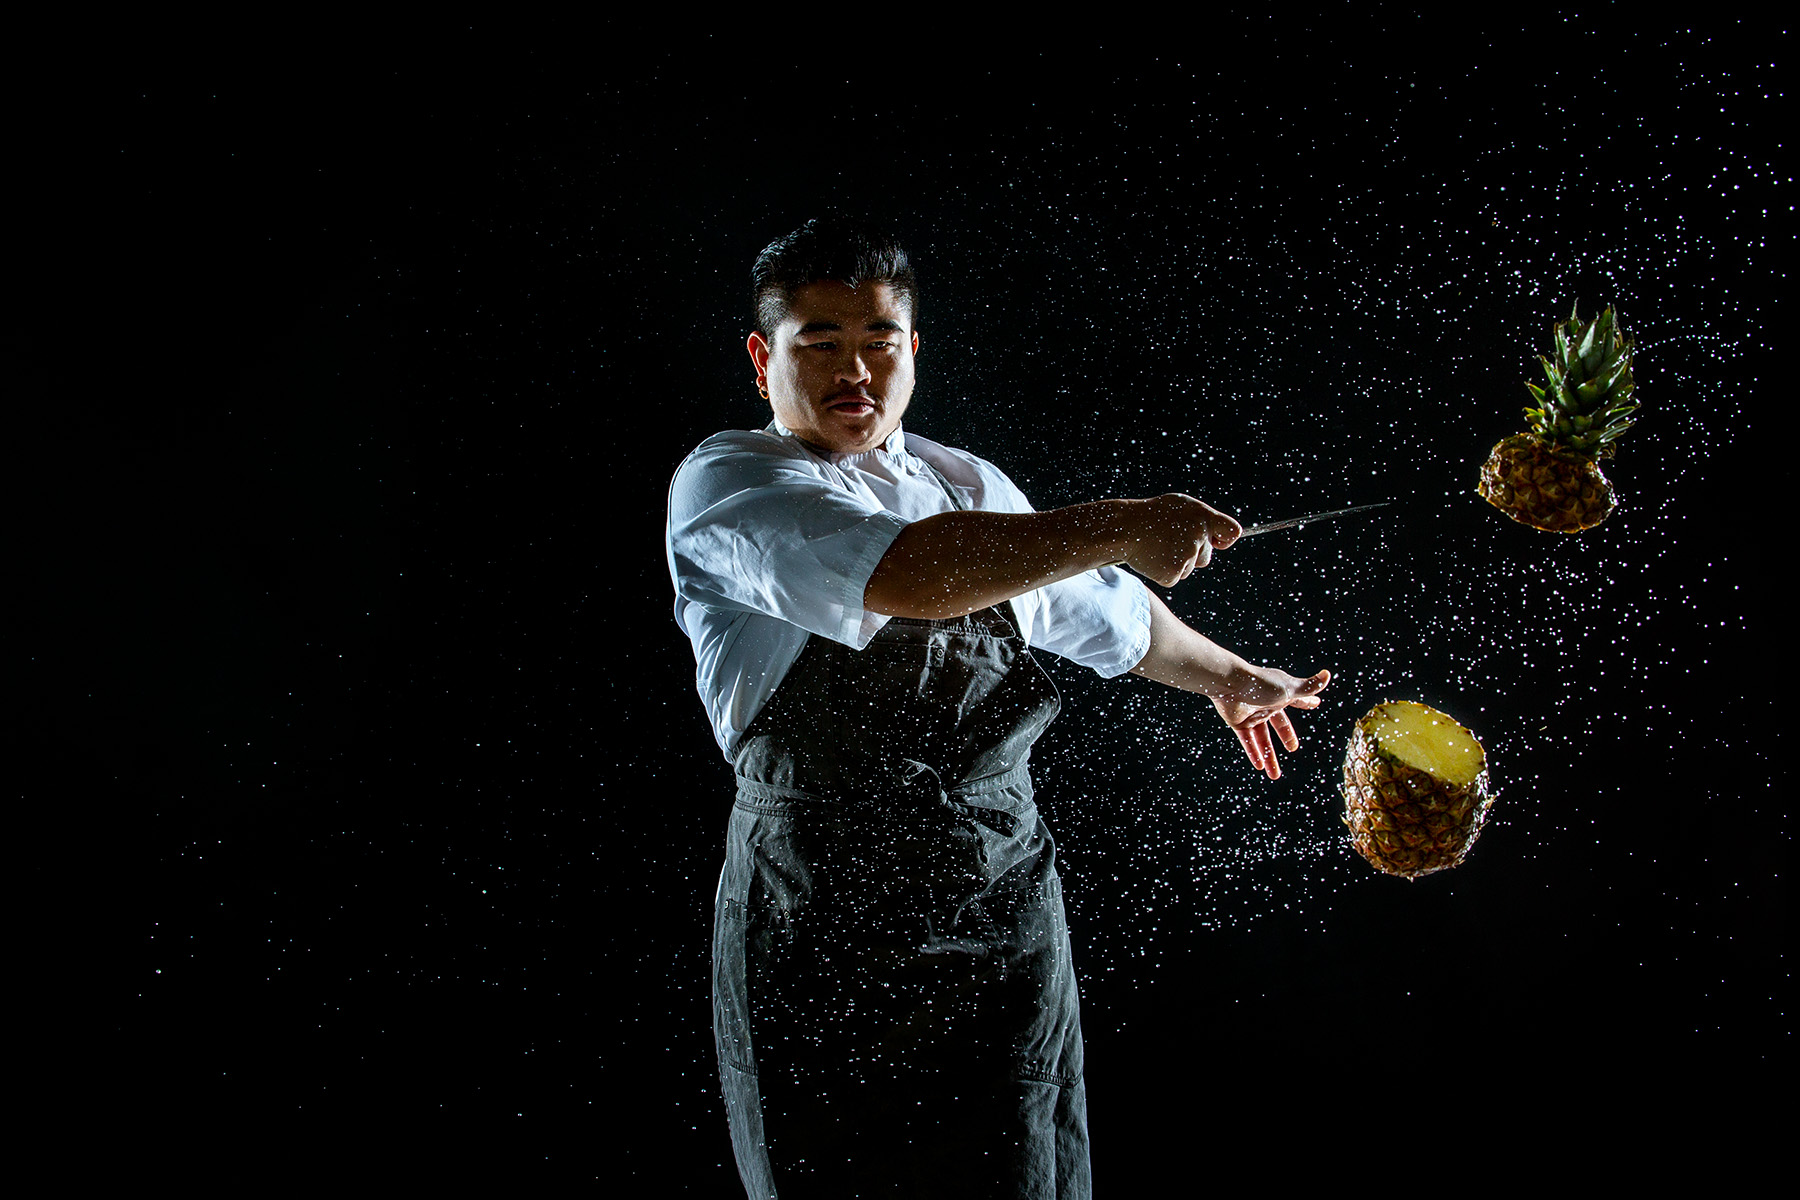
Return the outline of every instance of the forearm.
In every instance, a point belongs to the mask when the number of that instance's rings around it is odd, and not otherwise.
[[[961,511],[942,513],[910,524],[891,545],[868,581],[863,602],[868,610],[898,617],[944,619],[984,608],[1091,569],[1125,561],[1133,539],[1128,531],[1127,506],[1143,503],[1135,500],[1105,500],[1039,513]]]
[[[1270,730],[1289,751],[1297,750],[1300,741],[1285,710],[1291,706],[1306,709],[1318,707],[1317,693],[1329,684],[1330,673],[1324,670],[1304,680],[1275,669],[1252,665],[1181,622],[1155,594],[1151,594],[1151,646],[1133,672],[1162,683],[1209,696],[1225,723],[1235,731],[1251,763],[1273,780],[1281,777]]]
[[[1151,643],[1144,659],[1132,669],[1133,673],[1164,684],[1215,698],[1239,696],[1247,692],[1260,692],[1262,683],[1256,668],[1234,653],[1218,645],[1181,621],[1153,592],[1149,597],[1151,609]]]

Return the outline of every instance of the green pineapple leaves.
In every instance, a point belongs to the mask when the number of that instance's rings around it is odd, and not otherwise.
[[[1575,310],[1568,321],[1553,325],[1554,358],[1540,357],[1548,387],[1525,384],[1538,406],[1524,410],[1531,431],[1560,448],[1595,457],[1635,422],[1630,414],[1639,407],[1632,398],[1635,388],[1631,371],[1633,344],[1620,333],[1614,311],[1610,306],[1591,322],[1583,323]]]

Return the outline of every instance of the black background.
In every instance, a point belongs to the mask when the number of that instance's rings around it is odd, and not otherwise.
[[[1460,1169],[1618,1173],[1755,1147],[1759,1092],[1786,1060],[1784,673],[1762,620],[1791,470],[1770,425],[1791,189],[1775,124],[1786,35],[1562,18],[1471,33],[1381,8],[1367,18],[1217,17],[1205,35],[977,23],[929,30],[888,13],[740,13],[726,33],[447,24],[419,32],[145,28],[96,50],[65,32],[30,40],[13,90],[19,191],[12,454],[26,598],[16,709],[30,979],[48,1009],[46,1127],[80,1139],[71,1170],[236,1188],[267,1180],[502,1183],[522,1192],[731,1195],[736,1182],[711,1058],[706,946],[731,786],[698,704],[661,551],[666,480],[700,438],[765,421],[744,351],[747,267],[761,245],[830,207],[892,221],[922,273],[920,383],[907,427],[996,460],[1040,505],[1185,489],[1253,521],[1386,498],[1383,514],[1248,542],[1167,596],[1192,623],[1256,661],[1337,676],[1280,783],[1261,781],[1197,699],[1052,665],[1066,707],[1037,754],[1040,797],[1061,844],[1088,1031],[1095,1174],[1108,1195],[1176,1173],[1198,1182],[1354,1173],[1423,1184]],[[1517,428],[1533,358],[1572,304],[1617,304],[1637,341],[1642,420],[1608,468],[1624,503],[1599,529],[1562,539],[1508,523],[1471,494],[1487,446]],[[1337,821],[1340,750],[1356,715],[1389,697],[1432,702],[1482,736],[1502,798],[1495,821],[1463,868],[1411,884],[1376,874],[1349,850]]]

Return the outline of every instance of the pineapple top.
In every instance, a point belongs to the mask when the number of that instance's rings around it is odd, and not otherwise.
[[[1629,415],[1637,409],[1631,365],[1633,344],[1618,331],[1614,310],[1609,306],[1592,322],[1582,322],[1575,310],[1568,321],[1554,324],[1555,357],[1540,357],[1549,386],[1526,385],[1540,406],[1524,410],[1532,433],[1558,447],[1597,459],[1635,420]]]

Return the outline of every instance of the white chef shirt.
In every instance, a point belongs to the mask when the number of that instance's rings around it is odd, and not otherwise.
[[[1034,512],[1025,496],[997,467],[973,455],[897,429],[881,447],[857,454],[819,453],[777,423],[762,431],[727,431],[708,438],[683,461],[671,484],[666,549],[676,593],[674,617],[695,648],[698,688],[726,759],[732,759],[743,734],[814,633],[862,650],[890,617],[863,608],[867,579],[905,525],[955,507],[921,458],[944,475],[971,510]],[[1147,589],[1136,577],[1111,567],[1087,572],[1023,594],[1012,601],[1026,643],[1084,664],[1107,678],[1138,665],[1149,648],[1150,609]]]

